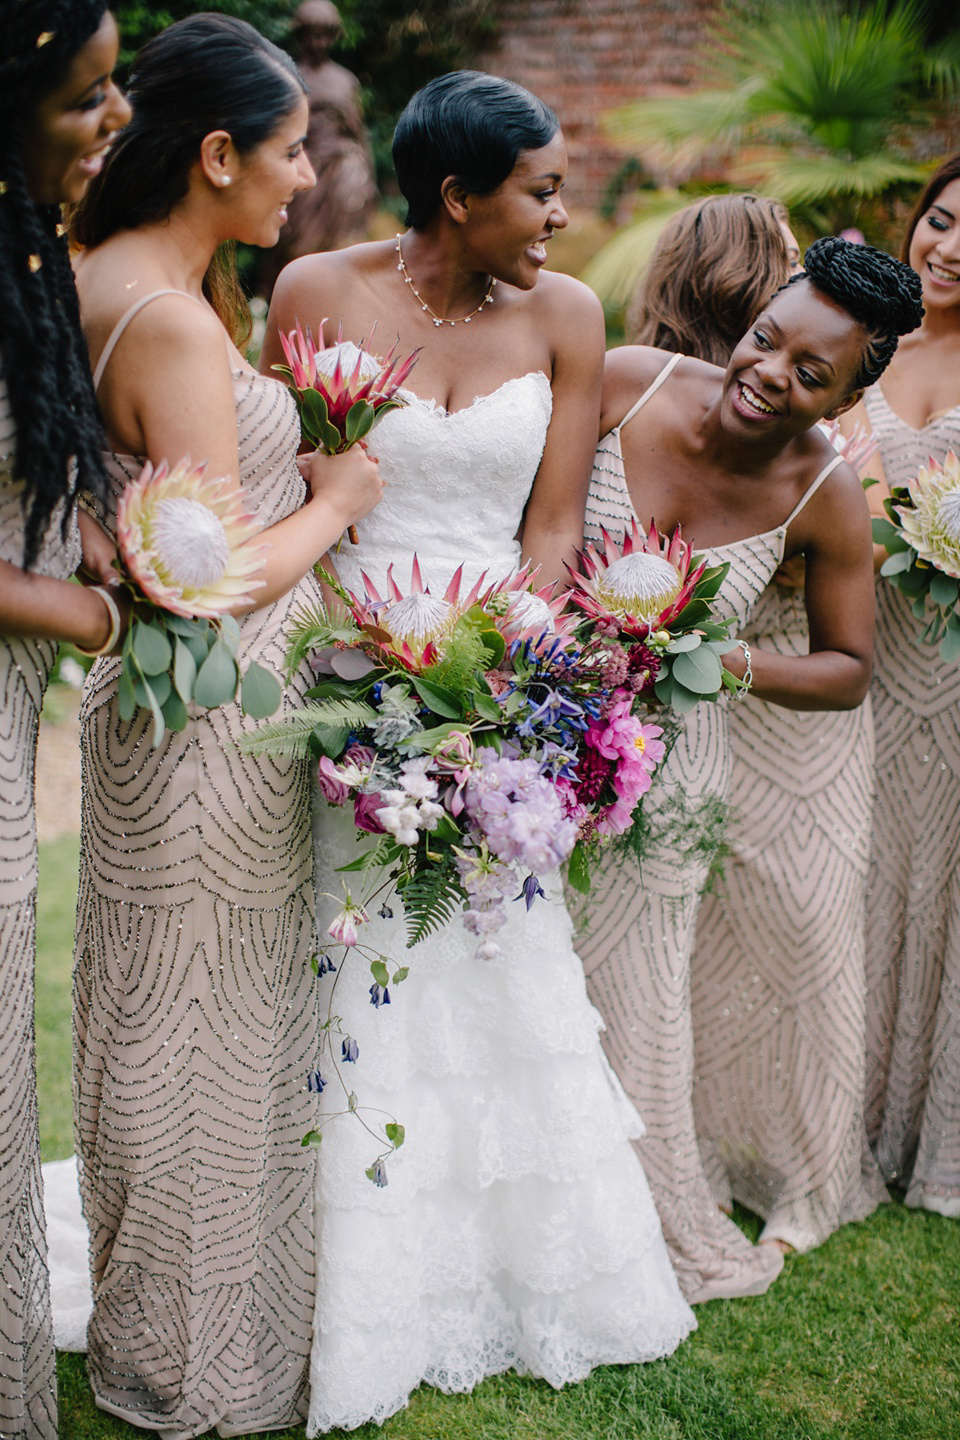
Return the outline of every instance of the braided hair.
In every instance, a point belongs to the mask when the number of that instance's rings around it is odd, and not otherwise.
[[[852,243],[838,237],[824,237],[813,243],[804,254],[804,272],[791,278],[788,285],[809,281],[819,291],[845,310],[868,331],[869,338],[853,388],[864,388],[876,383],[892,359],[901,336],[917,328],[923,319],[922,288],[920,278],[909,266],[874,247]]]
[[[30,195],[23,160],[25,138],[37,104],[63,81],[75,55],[98,29],[106,9],[105,0],[0,0],[0,272],[4,291],[0,314],[0,375],[5,382],[16,433],[15,478],[23,482],[25,525],[24,569],[32,566],[55,509],[65,499],[64,532],[79,488],[101,496],[105,490],[102,429],[90,375],[87,350],[80,326],[79,307],[59,205],[37,204]]]

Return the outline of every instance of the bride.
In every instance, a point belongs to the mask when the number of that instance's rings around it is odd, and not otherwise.
[[[421,1381],[459,1392],[510,1366],[559,1386],[583,1378],[598,1364],[639,1362],[669,1354],[696,1324],[672,1273],[646,1182],[631,1144],[644,1130],[603,1059],[558,884],[530,912],[514,905],[497,960],[481,961],[459,920],[405,954],[402,916],[384,912],[364,926],[363,940],[411,969],[388,1008],[371,1005],[368,967],[353,956],[338,971],[336,1009],[359,1051],[349,1076],[362,1104],[392,1113],[406,1127],[406,1144],[387,1160],[386,1186],[366,1179],[373,1142],[353,1115],[327,1112],[316,1193],[317,1289],[308,1434],[386,1419]],[[262,368],[282,360],[279,333],[328,318],[347,340],[398,337],[402,352],[423,346],[405,407],[386,418],[369,440],[388,483],[384,501],[362,524],[358,545],[341,544],[334,561],[343,584],[363,592],[362,571],[380,589],[390,563],[402,584],[416,552],[426,585],[437,595],[462,563],[465,583],[507,575],[527,559],[542,567],[541,581],[555,580],[581,539],[584,503],[597,431],[603,340],[600,306],[580,283],[543,272],[552,235],[568,223],[560,197],[566,169],[565,145],[553,112],[517,85],[471,71],[434,80],[412,99],[395,130],[394,159],[410,227],[397,238],[296,260],[279,277],[268,321]],[[346,814],[318,802],[315,828],[318,921],[322,930],[340,904],[343,865],[357,848]]]

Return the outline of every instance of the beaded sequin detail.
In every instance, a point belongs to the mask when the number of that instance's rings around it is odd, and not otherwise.
[[[960,1217],[960,863],[960,668],[942,660],[936,647],[915,643],[919,626],[904,595],[889,584],[879,584],[873,694],[877,744],[877,802],[867,904],[867,1126],[878,1161],[887,1180],[907,1188],[907,1203]],[[867,392],[865,403],[889,485],[905,484],[931,456],[941,462],[950,448],[960,453],[960,405],[918,430],[909,429],[890,408],[879,385]]]
[[[34,1045],[35,925],[37,862],[34,781],[39,710],[57,649],[52,642],[0,638],[0,681],[2,729],[0,744],[0,1061],[4,1096],[0,1137],[0,1434],[23,1440],[55,1440],[57,1432],[56,1392],[46,1244],[42,1207]],[[12,478],[15,432],[5,386],[0,383],[0,559],[22,565],[24,529],[21,483]],[[34,569],[44,574],[66,579],[80,562],[79,537],[74,519],[63,542],[60,513],[52,518]]]
[[[116,710],[117,661],[99,660],[88,682],[83,702],[83,830],[75,982],[76,1104],[83,1203],[90,1230],[96,1302],[89,1333],[91,1379],[101,1405],[176,1440],[219,1425],[233,1434],[293,1424],[304,1416],[315,1268],[311,1215],[313,1155],[299,1144],[313,1117],[304,1077],[314,1057],[313,920],[308,763],[241,753],[235,742],[250,725],[236,703],[204,713],[155,751],[144,711],[125,724]],[[267,525],[296,511],[305,494],[295,461],[300,429],[290,392],[274,380],[237,371],[235,382],[241,480],[248,503]],[[286,626],[295,608],[318,597],[310,577],[281,600],[243,618],[239,653],[282,675]],[[114,493],[140,468],[137,460],[113,456],[108,462]],[[308,678],[300,676],[284,703],[298,705]]]

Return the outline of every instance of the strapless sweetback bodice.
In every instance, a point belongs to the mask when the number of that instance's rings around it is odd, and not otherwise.
[[[521,560],[516,536],[543,450],[552,410],[550,379],[541,371],[510,379],[463,410],[448,412],[434,402],[403,391],[404,407],[385,416],[369,438],[370,452],[378,457],[386,488],[381,504],[358,524],[360,542],[356,547],[344,541],[336,557],[338,573],[348,587],[362,590],[361,570],[380,588],[392,561],[399,586],[408,587],[411,555],[417,552],[425,583],[437,594],[462,562],[466,584],[471,586],[485,569],[493,578],[511,573]]]

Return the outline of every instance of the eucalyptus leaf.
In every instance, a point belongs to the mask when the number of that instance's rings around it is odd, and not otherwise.
[[[137,707],[133,680],[124,664],[118,684],[118,713],[122,722],[129,723]]]
[[[675,681],[697,695],[717,694],[722,683],[721,673],[722,669],[718,656],[706,647],[700,646],[695,650],[677,655],[673,660],[671,668]]]
[[[177,635],[174,644],[173,673],[174,687],[184,703],[190,703],[193,697],[193,690],[197,674],[197,664],[191,651],[184,639]]]
[[[881,566],[881,575],[888,577],[904,572],[910,569],[912,562],[912,552],[905,550],[888,556]]]
[[[173,689],[170,673],[165,672],[160,674],[149,676],[145,682],[148,686],[158,707],[162,707],[166,702]]]
[[[171,664],[172,652],[170,642],[164,631],[157,626],[137,619],[133,626],[133,649],[140,667],[145,675],[154,676],[165,672]]]
[[[955,664],[960,658],[960,632],[948,625],[940,645],[940,655],[947,664]]]
[[[195,665],[198,669],[204,662],[216,638],[216,634],[212,627],[200,632],[196,632],[188,636],[182,636],[183,642],[193,657]]]
[[[946,608],[954,605],[960,595],[960,587],[957,580],[938,572],[932,578],[929,589],[930,598],[936,605]]]
[[[240,627],[236,616],[225,614],[220,617],[218,624],[219,628],[219,636],[227,645],[235,657],[240,639]],[[217,633],[217,626],[209,625],[215,636]]]
[[[243,712],[252,718],[258,720],[265,719],[276,712],[282,701],[282,687],[276,676],[258,663],[252,662],[243,674],[241,682],[241,701]]]
[[[173,732],[179,732],[185,729],[189,719],[185,704],[176,690],[171,689],[161,708],[165,725],[167,729]]]
[[[194,688],[194,702],[206,708],[215,708],[231,700],[235,694],[238,678],[236,661],[223,640],[218,638],[199,670]]]
[[[695,650],[701,645],[701,636],[693,632],[675,637],[667,647],[667,653],[675,655]]]

